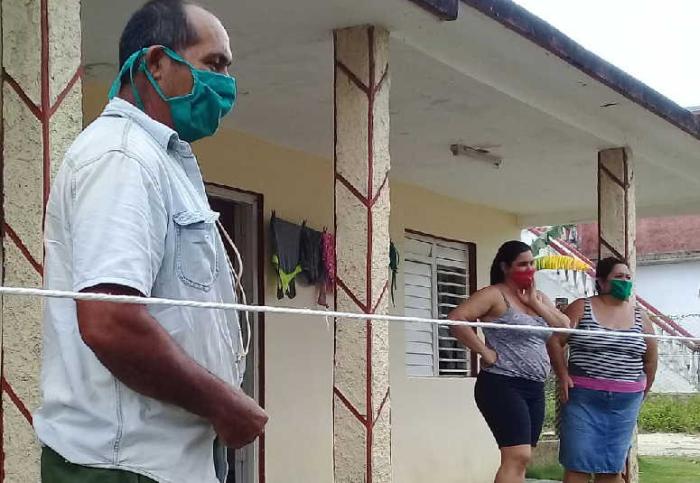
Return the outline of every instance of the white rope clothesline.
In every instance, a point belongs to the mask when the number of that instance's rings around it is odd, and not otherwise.
[[[567,328],[560,328],[526,325],[509,325],[491,322],[471,322],[392,315],[373,314],[319,310],[304,308],[278,307],[228,303],[206,302],[190,300],[181,300],[95,293],[62,291],[33,288],[13,287],[0,287],[0,295],[42,297],[91,301],[160,306],[174,306],[220,310],[232,310],[249,313],[264,313],[311,316],[317,317],[362,320],[368,320],[394,322],[417,322],[447,326],[463,326],[477,328],[571,334],[579,334],[587,336],[604,335],[608,336],[613,335],[650,339],[688,341],[700,344],[700,337],[690,337],[652,334],[606,330],[587,330]]]

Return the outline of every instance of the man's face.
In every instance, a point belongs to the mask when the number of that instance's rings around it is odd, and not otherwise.
[[[187,5],[186,12],[190,24],[197,34],[198,39],[197,43],[179,52],[180,55],[197,69],[206,70],[222,74],[228,74],[228,69],[232,61],[232,55],[229,37],[219,19],[209,12],[197,6]],[[152,72],[166,96],[171,97],[177,97],[187,95],[192,91],[193,80],[189,67],[164,56],[158,61],[160,73]]]

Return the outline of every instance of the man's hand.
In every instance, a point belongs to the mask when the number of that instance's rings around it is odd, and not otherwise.
[[[251,442],[261,433],[269,417],[255,401],[236,388],[220,379],[195,362],[170,336],[156,319],[152,317],[143,305],[88,301],[77,301],[78,324],[81,336],[100,361],[114,376],[131,389],[145,396],[178,406],[209,421],[225,444],[234,448],[240,448]],[[133,289],[115,286],[98,286],[88,291],[99,293],[109,293],[123,295],[135,295]]]
[[[251,443],[264,432],[264,428],[269,418],[265,411],[251,398],[239,390],[234,390],[218,408],[210,420],[217,434],[228,447],[235,449],[239,449]]]

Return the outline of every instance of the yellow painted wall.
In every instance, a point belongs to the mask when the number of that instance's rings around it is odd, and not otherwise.
[[[268,483],[327,483],[332,481],[332,393],[333,333],[323,320],[268,316],[266,324],[266,401],[271,420],[266,433],[266,472]],[[497,448],[473,401],[473,379],[408,378],[405,371],[403,326],[391,326],[392,448],[394,479],[397,483],[454,482],[481,483],[493,477],[498,460]],[[307,220],[310,226],[320,228],[333,225],[333,171],[329,160],[284,148],[236,131],[223,130],[213,138],[200,142],[195,147],[206,181],[264,194],[266,222],[273,208],[280,217],[294,221]],[[439,236],[476,243],[479,286],[487,284],[489,264],[501,242],[520,236],[515,216],[487,208],[466,204],[414,186],[391,182],[391,232],[401,251],[404,230],[408,228]],[[85,120],[95,119],[103,106],[106,86],[87,84],[85,88]],[[282,305],[314,308],[316,293],[312,288],[300,288],[295,301],[283,300]],[[266,273],[266,304],[277,304],[273,275],[269,267]],[[403,313],[402,277],[400,276],[394,312]]]
[[[403,325],[392,325],[390,335],[390,354],[392,409],[392,450],[394,481],[402,483],[442,482],[481,483],[492,481],[499,463],[499,455],[496,444],[474,402],[473,393],[475,379],[409,378],[406,374],[404,359],[405,339]],[[392,187],[392,216],[391,223],[392,239],[396,241],[403,255],[401,243],[405,229],[457,240],[476,243],[478,287],[488,285],[490,264],[500,244],[507,240],[520,238],[515,216],[481,206],[468,205],[414,186],[394,183]],[[400,270],[397,286],[395,313],[403,314],[403,275]]]

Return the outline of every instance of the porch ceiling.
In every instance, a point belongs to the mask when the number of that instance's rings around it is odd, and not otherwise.
[[[636,158],[639,214],[700,213],[700,141],[468,6],[462,5],[458,21],[442,22],[406,0],[281,0],[229,2],[225,0],[200,0],[201,4],[220,14],[229,29],[236,57],[234,68],[241,94],[236,113],[228,118],[228,125],[275,143],[332,158],[333,143],[332,94],[332,28],[367,23],[386,25],[392,32],[391,60],[392,74],[392,177],[462,200],[491,206],[518,214],[524,224],[587,220],[596,216],[595,156],[599,149],[622,145],[632,145]],[[138,0],[91,0],[83,3],[84,59],[88,69],[88,80],[105,81],[116,73],[116,41],[129,13],[142,3]],[[463,157],[454,157],[448,147],[455,142],[486,148],[504,159],[499,170]]]

